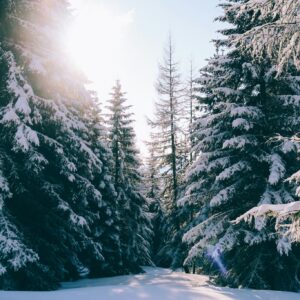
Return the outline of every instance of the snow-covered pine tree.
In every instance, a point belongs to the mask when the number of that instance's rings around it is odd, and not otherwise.
[[[113,164],[112,175],[117,193],[117,209],[120,219],[119,224],[121,232],[121,252],[123,264],[128,272],[136,272],[141,270],[139,266],[151,264],[151,242],[152,236],[151,221],[148,212],[147,202],[140,189],[141,182],[142,178],[139,172],[140,164],[138,157],[138,152],[135,145],[135,133],[132,126],[133,120],[130,111],[130,107],[126,103],[125,93],[122,90],[121,83],[117,81],[112,91],[108,107],[108,138],[113,157]]]
[[[276,0],[271,7],[270,1],[262,1],[259,6],[254,6],[252,1],[242,6],[245,14],[252,10],[252,15],[257,15],[260,20],[260,26],[256,26],[252,31],[253,32],[264,30],[271,37],[265,40],[268,45],[268,51],[263,52],[259,45],[255,46],[258,53],[268,55],[273,61],[274,57],[280,59],[279,64],[277,64],[277,76],[289,86],[290,92],[276,97],[276,103],[278,107],[284,108],[284,118],[276,132],[277,135],[273,137],[272,142],[276,147],[286,154],[297,156],[299,161],[300,146],[299,131],[299,122],[297,116],[299,113],[299,99],[300,91],[299,70],[299,50],[300,45],[299,32],[299,19],[300,3],[297,1],[291,1],[287,2]],[[278,236],[278,250],[282,253],[288,253],[292,248],[292,242],[299,242],[300,219],[299,216],[299,201],[286,204],[272,204],[278,202],[262,201],[259,206],[252,209],[237,219],[238,222],[245,220],[251,223],[254,216],[256,222],[267,224],[267,218],[276,218],[275,228],[277,233],[271,232],[273,236]],[[299,200],[300,195],[299,186],[300,181],[299,170],[299,164],[296,163],[293,167],[295,173],[291,175],[286,170],[286,165],[281,166],[282,174],[283,178],[288,182],[294,190],[296,195],[296,200]],[[239,48],[244,52],[255,49],[245,47],[245,41],[250,34],[247,32],[237,37],[240,42]],[[282,43],[280,47],[271,47],[272,43],[278,43]],[[276,35],[276,41],[274,34],[280,35],[280,40]],[[259,41],[254,39],[254,44]],[[273,117],[278,119],[278,115]]]
[[[199,80],[200,90],[203,95],[201,103],[206,105],[206,112],[198,121],[196,136],[198,140],[196,147],[197,159],[188,172],[186,194],[180,202],[189,205],[193,203],[198,209],[198,213],[191,224],[193,228],[185,234],[184,239],[189,245],[190,249],[186,264],[196,264],[212,274],[217,274],[217,281],[234,286],[243,286],[261,288],[286,289],[292,290],[300,288],[297,280],[299,257],[299,249],[293,249],[287,257],[279,254],[277,248],[285,249],[285,243],[276,243],[272,224],[257,223],[255,228],[242,224],[236,225],[231,222],[241,214],[261,203],[288,203],[295,199],[293,188],[285,183],[285,178],[292,174],[298,164],[295,146],[285,144],[273,143],[271,139],[278,133],[284,136],[291,134],[300,123],[297,118],[299,107],[287,102],[296,94],[296,78],[278,78],[276,70],[268,60],[258,62],[241,51],[233,41],[233,38],[250,30],[260,23],[248,22],[251,15],[233,9],[240,3],[244,4],[249,1],[228,1],[223,6],[226,14],[220,19],[233,25],[231,28],[221,31],[228,39],[216,41],[217,47],[225,47],[226,55],[215,55],[209,62],[208,66],[203,69]]]
[[[253,18],[259,18],[261,24],[250,31],[236,37],[239,42],[240,49],[244,52],[249,52],[260,59],[263,59],[263,54],[269,57],[277,63],[277,70],[280,76],[288,80],[293,89],[294,95],[282,96],[282,100],[285,105],[295,107],[299,106],[299,99],[300,91],[299,82],[295,68],[299,70],[300,24],[300,5],[299,1],[262,1],[258,4],[253,1],[237,5],[241,6],[243,12]],[[245,219],[250,220],[254,217],[261,218],[269,216],[277,218],[276,227],[280,236],[293,242],[298,242],[299,221],[298,214],[299,214],[298,203],[284,205],[280,204],[277,206],[266,204],[253,209],[239,218],[238,221]],[[299,130],[296,129],[291,131],[296,135],[290,136],[291,132],[286,136],[277,136],[272,139],[286,148],[294,149],[299,152],[300,145]],[[299,198],[300,173],[298,169],[288,180],[293,184],[299,185],[296,189],[296,194]],[[253,41],[253,43],[248,43],[249,36]],[[289,116],[290,121],[295,117]]]
[[[68,5],[67,1],[51,1],[3,0],[0,9],[0,33],[1,37],[0,52],[0,155],[1,167],[0,176],[1,204],[0,209],[1,235],[0,250],[1,260],[0,287],[6,289],[47,289],[56,287],[59,281],[66,280],[88,274],[92,275],[121,272],[121,268],[112,270],[108,262],[119,261],[118,237],[115,211],[116,195],[107,172],[109,161],[109,151],[102,147],[96,129],[91,131],[92,122],[97,121],[93,116],[96,106],[90,94],[84,87],[85,80],[77,71],[71,68],[61,50],[60,43],[63,21],[69,18]]]
[[[163,228],[165,213],[162,207],[161,202],[162,189],[160,169],[159,168],[157,158],[155,155],[156,151],[155,150],[157,145],[153,141],[150,133],[150,140],[147,144],[148,152],[148,156],[146,160],[144,172],[143,177],[144,193],[148,201],[149,211],[151,218],[153,230],[152,255],[154,263],[160,264],[158,263],[160,262],[156,260],[158,252],[162,248],[164,239],[163,232]]]
[[[269,1],[264,0],[259,3],[252,1],[237,4],[237,6],[229,8],[229,11],[240,11],[249,18],[248,23],[256,23],[255,27],[241,34],[235,36],[233,40],[238,41],[238,48],[244,53],[249,53],[255,57],[260,63],[266,55],[275,65],[277,72],[277,77],[289,87],[274,98],[274,102],[277,107],[284,111],[283,116],[277,116],[278,112],[275,112],[274,119],[282,120],[276,130],[276,134],[270,142],[282,153],[297,156],[299,161],[300,146],[299,131],[299,121],[297,115],[299,115],[299,110],[300,82],[299,78],[300,60],[299,54],[300,46],[300,5],[299,1],[281,1],[283,0]],[[276,221],[275,225],[276,233],[271,232],[273,237],[278,235],[278,250],[282,253],[288,253],[292,247],[291,243],[299,241],[300,220],[299,215],[299,201],[286,204],[274,204],[278,201],[261,201],[260,205],[252,209],[237,219],[237,221],[246,220],[251,222],[253,217],[259,222],[267,224],[267,217],[275,217]],[[299,200],[300,194],[300,179],[299,164],[296,163],[291,169],[296,172],[291,175],[291,171],[286,170],[287,165],[283,165],[278,169],[281,169],[283,179],[289,182],[296,195],[295,200]],[[253,41],[249,44],[249,38]]]
[[[107,134],[107,130],[104,125],[104,120],[102,117],[102,112],[100,109],[100,104],[95,93],[91,91],[91,95],[94,105],[91,105],[86,115],[87,128],[89,133],[90,148],[100,160],[102,164],[101,176],[97,176],[94,185],[98,187],[104,201],[102,201],[102,207],[99,213],[99,215],[101,222],[95,222],[93,231],[94,231],[95,236],[102,246],[102,252],[104,259],[100,269],[99,265],[93,265],[90,272],[93,277],[100,276],[108,276],[121,274],[127,271],[122,267],[121,246],[121,242],[120,237],[121,229],[119,225],[119,217],[117,213],[117,194],[115,190],[113,179],[111,172],[113,165],[113,156],[106,142]]]

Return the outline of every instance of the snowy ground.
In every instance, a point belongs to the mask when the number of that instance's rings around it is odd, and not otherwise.
[[[158,268],[146,268],[147,274],[131,276],[126,276],[89,280],[81,280],[76,282],[64,283],[61,290],[50,292],[6,292],[0,291],[0,300],[161,300],[229,300],[233,299],[244,300],[300,300],[300,294],[268,291],[242,290],[215,287],[209,284],[207,277],[198,275],[186,274]]]

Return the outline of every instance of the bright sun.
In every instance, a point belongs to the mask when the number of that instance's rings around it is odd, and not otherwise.
[[[132,11],[124,15],[118,15],[107,9],[102,6],[94,0],[76,1],[75,5],[75,20],[69,28],[66,37],[66,47],[69,54],[78,66],[92,79],[97,76],[100,67],[104,73],[105,72],[112,68],[112,65],[122,44],[122,40],[126,29],[132,21]]]

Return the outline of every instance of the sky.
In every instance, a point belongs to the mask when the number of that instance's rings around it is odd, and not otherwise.
[[[180,65],[182,79],[186,80],[192,58],[196,71],[205,65],[205,60],[214,54],[215,49],[211,41],[217,36],[216,32],[220,27],[219,22],[214,22],[215,18],[221,14],[221,9],[217,7],[220,0],[103,0],[71,0],[76,21],[70,29],[66,41],[71,54],[78,65],[93,83],[93,87],[98,93],[100,101],[104,103],[108,99],[112,87],[117,79],[121,81],[123,88],[127,93],[128,103],[132,105],[132,110],[135,115],[135,128],[137,135],[137,143],[141,153],[145,154],[146,149],[143,141],[147,140],[149,132],[145,116],[151,116],[154,109],[154,102],[158,97],[154,86],[158,76],[158,64],[163,55],[163,49],[166,45],[169,33],[171,33],[175,46],[175,56]]]

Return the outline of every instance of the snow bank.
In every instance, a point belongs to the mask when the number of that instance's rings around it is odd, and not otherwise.
[[[294,293],[266,291],[244,290],[238,290],[226,288],[220,288],[209,285],[208,278],[205,276],[188,274],[177,272],[171,272],[170,270],[155,268],[146,268],[147,274],[88,280],[82,280],[75,282],[63,283],[61,290],[50,292],[6,292],[0,291],[0,299],[3,300],[161,300],[229,300],[233,299],[240,300],[250,300],[254,299],[267,300],[299,300],[300,294]]]

